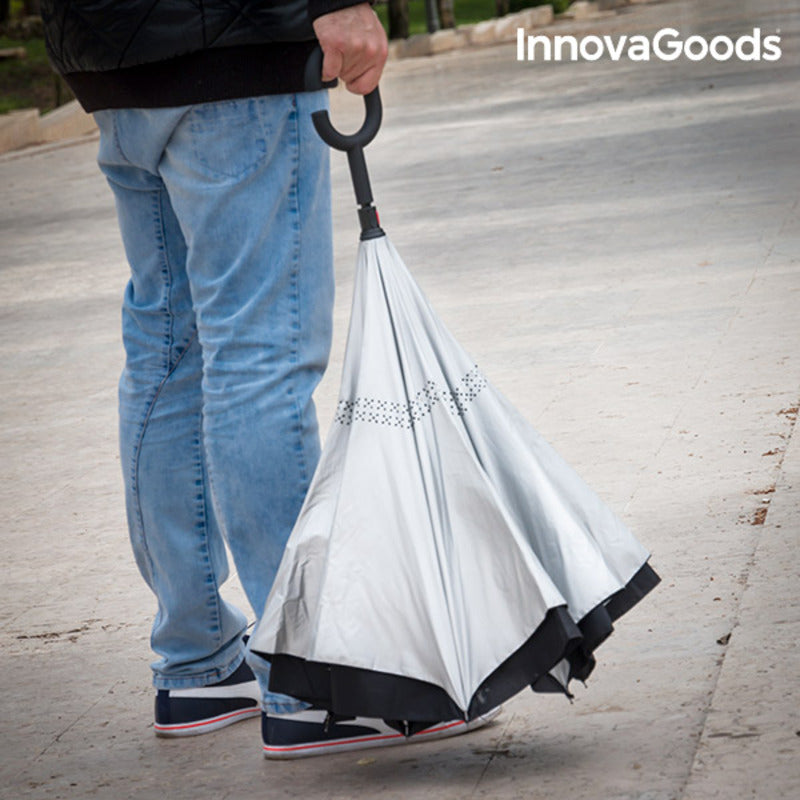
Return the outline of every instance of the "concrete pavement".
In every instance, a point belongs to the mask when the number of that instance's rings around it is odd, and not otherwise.
[[[665,26],[706,36],[780,30],[784,54],[779,63],[727,61],[517,63],[514,44],[390,63],[383,85],[385,126],[366,154],[382,222],[440,315],[490,377],[649,546],[664,583],[618,624],[587,687],[577,686],[575,701],[523,692],[493,725],[466,738],[285,764],[262,761],[256,722],[186,741],[158,741],[152,734],[148,634],[154,605],[128,553],[116,446],[115,383],[122,362],[118,309],[126,272],[110,194],[94,165],[95,140],[0,156],[0,443],[0,497],[5,591],[0,616],[0,798],[281,798],[562,798],[594,800],[764,799],[800,797],[798,547],[800,455],[796,426],[800,393],[800,9],[794,0],[645,3],[591,24],[594,34],[650,34]],[[338,291],[333,362],[317,398],[324,429],[333,417],[349,306],[358,227],[343,158],[333,155]],[[338,95],[332,101],[337,125],[360,109]],[[244,602],[234,579],[228,593]]]

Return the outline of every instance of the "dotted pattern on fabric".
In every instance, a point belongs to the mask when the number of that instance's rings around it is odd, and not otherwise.
[[[410,402],[404,403],[371,397],[358,397],[352,400],[339,400],[334,421],[344,425],[350,425],[354,422],[360,422],[408,429],[412,428],[430,414],[435,406],[440,403],[454,416],[462,416],[466,413],[468,406],[487,385],[487,381],[476,366],[462,378],[458,387],[454,389],[439,386],[433,381],[428,381]]]

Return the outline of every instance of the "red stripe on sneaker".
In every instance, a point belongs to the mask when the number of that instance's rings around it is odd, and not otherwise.
[[[264,745],[263,750],[270,752],[292,752],[313,749],[319,749],[338,746],[345,744],[352,744],[382,741],[399,738],[404,738],[402,734],[399,733],[395,734],[390,734],[371,736],[346,738],[300,745],[274,747],[269,745]]]
[[[438,727],[425,729],[412,736],[411,738],[414,738],[414,736],[419,735],[447,730],[451,728],[467,724],[461,720],[457,720],[444,725]]]
[[[196,722],[172,725],[162,725],[154,722],[154,729],[162,731],[171,731],[188,730],[203,727],[207,725],[214,724],[246,714],[254,715],[256,713],[260,713],[259,707],[249,707],[226,714]]]
[[[459,720],[435,727],[425,729],[409,737],[405,737],[402,733],[388,734],[372,736],[345,738],[308,744],[285,746],[273,746],[264,744],[262,749],[266,752],[299,752],[305,750],[314,750],[340,746],[348,744],[358,744],[399,739],[406,739],[410,740],[428,734],[441,732],[465,724],[464,722]]]

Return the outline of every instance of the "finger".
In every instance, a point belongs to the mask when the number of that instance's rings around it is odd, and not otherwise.
[[[365,95],[371,92],[378,86],[382,70],[376,67],[372,67],[349,81],[345,82],[347,88],[350,92],[361,95]]]
[[[368,43],[362,49],[344,60],[340,75],[341,79],[347,84],[358,83],[363,85],[362,76],[368,74],[374,77],[376,84],[380,77],[386,58],[386,52],[376,43]]]
[[[323,50],[322,81],[330,81],[341,76],[344,79],[342,75],[343,60],[343,56],[341,52],[330,47],[327,51]]]

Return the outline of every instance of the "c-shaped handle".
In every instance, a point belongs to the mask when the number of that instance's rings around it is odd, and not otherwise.
[[[311,115],[315,128],[320,136],[330,147],[347,152],[359,147],[363,148],[371,142],[378,133],[382,120],[382,105],[378,87],[364,97],[365,111],[365,119],[360,129],[354,134],[344,134],[334,128],[327,110],[316,111]],[[305,75],[305,85],[308,90],[312,90],[336,85],[336,81],[324,83],[321,78],[323,54],[321,47],[316,46],[307,60]]]
[[[313,123],[318,134],[325,143],[331,147],[346,152],[358,208],[362,240],[381,237],[385,235],[380,227],[376,208],[373,203],[373,198],[364,156],[364,147],[374,139],[380,127],[382,119],[382,107],[378,87],[364,97],[366,112],[364,123],[356,133],[348,135],[343,134],[333,127],[327,110],[314,111],[311,115]],[[321,47],[316,46],[310,55],[305,69],[305,85],[307,90],[311,91],[336,85],[336,81],[324,83],[321,78],[323,54]]]

